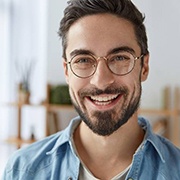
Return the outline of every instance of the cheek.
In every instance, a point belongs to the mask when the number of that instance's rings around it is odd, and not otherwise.
[[[130,97],[133,98],[130,96],[135,96],[140,93],[141,89],[140,91],[141,85],[141,81],[140,79],[141,75],[140,70],[135,70],[137,71],[133,71],[129,74],[125,76],[127,77],[124,77],[123,83],[126,85],[129,91],[129,96],[130,94],[129,99]],[[123,82],[118,83],[120,84]]]
[[[68,79],[69,83],[69,89],[71,97],[75,102],[80,101],[79,95],[78,95],[80,90],[84,88],[86,85],[85,80],[83,79],[78,78],[73,75],[72,76],[70,75]]]
[[[130,87],[128,88],[131,88],[135,86],[137,86],[137,82],[139,85],[140,77],[140,73],[138,73],[138,71],[133,71],[132,72],[126,75],[124,81],[124,83],[128,86]],[[139,71],[140,72],[140,69]]]
[[[136,64],[133,70],[129,75],[128,73],[129,77],[129,82],[132,86],[133,83],[133,86],[138,86],[139,84],[140,82],[141,84],[141,73],[142,69],[140,64]],[[138,63],[140,63],[139,61]]]

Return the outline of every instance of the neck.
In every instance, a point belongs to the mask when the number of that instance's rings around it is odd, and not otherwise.
[[[94,133],[88,128],[84,122],[81,122],[80,126],[77,128],[74,134],[74,139],[75,143],[78,153],[81,158],[83,162],[91,171],[95,171],[100,167],[105,167],[104,164],[112,165],[112,167],[114,167],[118,165],[118,169],[124,169],[130,164],[131,164],[133,156],[135,152],[141,143],[143,139],[144,135],[144,131],[142,129],[138,124],[137,119],[137,115],[134,115],[126,124],[121,127],[115,132],[109,136],[100,136]]]

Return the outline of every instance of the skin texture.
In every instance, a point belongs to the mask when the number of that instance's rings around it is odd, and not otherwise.
[[[142,67],[140,59],[136,61],[134,69],[128,74],[124,76],[118,76],[110,72],[103,58],[98,63],[97,69],[94,75],[88,78],[79,78],[74,75],[65,62],[64,64],[64,68],[67,84],[68,82],[71,98],[73,103],[83,120],[74,133],[74,139],[77,150],[82,160],[95,177],[103,179],[109,179],[116,175],[127,167],[131,163],[133,155],[142,141],[144,134],[143,130],[139,126],[137,122],[137,110],[141,94],[141,82],[146,80],[149,71],[148,62],[149,58],[147,54],[144,58],[144,63]],[[103,57],[108,55],[113,49],[127,47],[131,49],[135,56],[139,57],[141,54],[141,50],[138,45],[134,31],[133,26],[130,22],[111,14],[100,14],[83,17],[76,22],[70,27],[67,37],[67,47],[66,51],[67,61],[69,61],[73,53],[78,50],[87,50],[98,57]]]

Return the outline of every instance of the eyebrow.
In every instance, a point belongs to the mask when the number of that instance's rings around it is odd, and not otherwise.
[[[126,46],[122,46],[120,47],[114,48],[108,51],[107,55],[106,56],[110,55],[111,54],[115,54],[122,51],[131,52],[129,53],[135,54],[135,52],[133,48]],[[70,56],[71,58],[78,55],[83,55],[81,54],[86,55],[93,55],[95,54],[91,51],[86,49],[77,49],[73,50],[70,54]]]
[[[126,46],[122,46],[120,47],[114,48],[110,50],[107,54],[107,55],[111,54],[115,54],[119,52],[124,51],[134,54],[135,54],[135,52],[133,48]]]
[[[93,54],[93,52],[89,50],[83,49],[77,49],[73,50],[70,54],[70,57],[73,57],[77,55],[82,55],[80,54],[86,55]]]

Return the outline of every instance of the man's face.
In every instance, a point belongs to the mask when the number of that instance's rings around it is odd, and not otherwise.
[[[144,67],[141,66],[141,60],[137,60],[133,70],[128,74],[123,76],[119,76],[112,73],[108,68],[105,60],[101,58],[102,60],[98,61],[98,65],[95,73],[91,77],[85,78],[79,78],[73,74],[69,66],[64,63],[65,73],[67,82],[69,85],[70,96],[75,107],[82,119],[93,132],[105,136],[111,134],[128,121],[136,111],[139,104],[141,93],[141,81],[143,81],[147,78],[148,70],[148,57],[144,56]],[[140,47],[138,46],[132,23],[110,14],[100,14],[85,17],[80,19],[71,26],[67,35],[67,47],[66,51],[67,61],[70,61],[74,52],[81,50],[85,50],[90,52],[97,57],[104,57],[115,49],[125,47],[134,50],[134,55],[139,57],[141,53]]]

